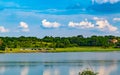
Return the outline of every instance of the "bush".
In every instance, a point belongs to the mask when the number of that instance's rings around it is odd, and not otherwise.
[[[79,75],[97,75],[99,74],[92,71],[87,69],[88,70],[81,71],[83,72],[79,72]]]
[[[5,46],[0,46],[0,50],[5,50]]]

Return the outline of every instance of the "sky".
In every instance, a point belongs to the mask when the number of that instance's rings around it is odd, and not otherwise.
[[[120,36],[120,0],[0,0],[0,36],[9,36],[11,37],[28,36],[42,37],[47,36],[55,36],[55,37],[59,36],[64,37],[80,35],[86,36],[99,35],[103,35],[101,36],[107,35],[111,35]]]

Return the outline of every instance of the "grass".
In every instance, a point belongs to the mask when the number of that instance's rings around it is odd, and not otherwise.
[[[4,53],[4,51],[0,50],[0,53]]]
[[[120,51],[120,48],[109,48],[95,47],[71,47],[69,48],[56,48],[56,50],[50,50],[47,52],[103,52],[116,51]]]
[[[1,51],[0,49],[0,53],[33,53],[46,52],[52,52],[50,53],[59,52],[105,52],[116,51],[120,51],[120,48],[114,48],[110,47],[110,48],[96,47],[70,47],[68,48],[56,48],[55,50],[51,49],[53,50],[44,50],[46,49],[42,50],[20,50],[20,48],[16,48],[11,50],[13,51],[7,50],[9,51],[5,50],[7,51]]]

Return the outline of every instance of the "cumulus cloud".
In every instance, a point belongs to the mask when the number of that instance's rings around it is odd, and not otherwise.
[[[20,27],[24,28],[28,28],[28,24],[24,22],[20,22]]]
[[[99,29],[100,31],[104,31],[115,32],[119,29],[118,28],[109,23],[110,22],[106,19],[105,18],[93,17],[93,21],[88,21],[86,18],[84,21],[78,22],[74,22],[70,21],[68,24],[69,27],[78,28],[86,28]]]
[[[98,13],[98,12],[102,14],[104,13],[107,13],[108,14],[108,13],[119,13],[120,12],[120,10],[117,10],[120,9],[120,0],[93,0],[92,5],[90,7],[88,7],[88,12],[89,10],[94,10],[91,13],[93,12],[97,12]],[[117,8],[117,9],[116,9]],[[102,13],[101,13],[102,12]]]
[[[3,26],[0,26],[0,32],[5,33],[3,32],[8,32],[10,31]]]
[[[96,2],[97,3],[101,4],[105,3],[109,3],[108,2],[112,4],[115,3],[119,2],[120,0],[92,0],[92,3]]]
[[[20,27],[21,28],[23,32],[28,32],[29,31],[29,27],[27,23],[23,22],[20,22],[19,28]]]
[[[97,21],[96,24],[96,26],[97,24],[99,29],[104,29],[102,30],[107,29],[110,31],[116,31],[117,29],[117,27],[115,27],[109,24],[110,23],[106,20],[100,20],[102,21]]]
[[[70,27],[74,27],[85,28],[93,28],[94,26],[94,24],[93,24],[86,19],[84,20],[86,21],[82,21],[78,23],[74,22],[69,22],[68,26]]]
[[[42,23],[43,27],[48,28],[58,28],[61,24],[57,22],[50,22],[45,19],[41,21],[43,22]]]
[[[113,21],[120,21],[120,18],[113,18]]]
[[[97,28],[101,29],[102,30],[117,31],[118,28],[112,25],[108,22],[109,21],[103,18],[94,17],[93,19],[96,21]]]

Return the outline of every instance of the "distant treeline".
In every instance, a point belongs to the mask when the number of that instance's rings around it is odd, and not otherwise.
[[[0,37],[0,50],[4,50],[6,48],[60,48],[73,47],[88,46],[95,46],[106,47],[104,48],[109,47],[119,47],[120,43],[120,37],[112,36],[113,35],[105,36],[96,36],[96,35],[89,37],[84,37],[81,35],[77,35],[79,36],[65,37],[59,37],[45,36],[44,38],[30,37],[26,37],[22,36],[20,37]]]

